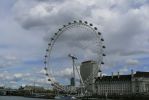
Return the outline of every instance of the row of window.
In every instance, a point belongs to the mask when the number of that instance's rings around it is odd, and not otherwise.
[[[131,93],[131,90],[101,90],[97,91],[98,93],[99,94],[106,94],[104,93],[113,94],[121,94],[119,93],[124,94]]]

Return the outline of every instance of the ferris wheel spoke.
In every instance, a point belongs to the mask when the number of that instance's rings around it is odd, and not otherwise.
[[[52,53],[54,52],[53,50],[56,45],[56,44],[59,39],[65,32],[73,29],[74,28],[79,28],[87,30],[85,31],[90,31],[91,33],[95,33],[94,36],[96,37],[95,42],[90,42],[93,44],[87,44],[85,48],[89,47],[90,45],[90,52],[94,52],[93,55],[94,57],[94,54],[98,56],[96,57],[95,58],[97,62],[98,66],[98,68],[93,72],[95,73],[90,74],[86,80],[81,79],[81,75],[79,76],[82,82],[84,88],[86,88],[91,84],[90,81],[99,71],[99,70],[104,63],[103,61],[103,57],[107,56],[106,55],[104,51],[104,50],[106,47],[107,46],[103,45],[104,39],[102,36],[101,32],[99,32],[97,27],[93,25],[93,24],[86,21],[79,20],[79,21],[74,20],[73,22],[67,22],[69,23],[64,25],[60,28],[59,28],[57,32],[53,34],[54,35],[50,38],[50,42],[48,44],[48,48],[46,49],[46,53],[44,57],[44,65],[45,63],[44,70],[46,71],[45,75],[48,77],[48,81],[52,83],[50,84],[59,90],[62,90],[66,92],[70,91],[71,90],[66,90],[63,85],[60,85],[59,82],[57,82],[53,74],[51,62],[52,56],[53,58]],[[75,67],[79,75],[79,70],[76,65]],[[91,48],[95,48],[96,46],[97,51]],[[71,48],[70,50],[72,50]],[[85,54],[85,51],[84,52]],[[92,56],[91,57],[92,59]]]

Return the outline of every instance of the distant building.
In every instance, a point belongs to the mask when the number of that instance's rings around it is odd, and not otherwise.
[[[77,93],[77,91],[78,87],[75,87],[71,85],[68,85],[64,86],[64,89],[67,90],[68,93]]]
[[[42,92],[46,90],[42,87],[38,86],[25,86],[23,90],[36,92]]]
[[[95,83],[95,77],[98,77],[98,74],[99,68],[96,62],[94,61],[85,61],[84,63],[83,61],[80,67],[80,73],[83,81],[86,82],[86,80],[88,84],[89,82],[89,86],[87,86],[88,93],[89,92],[94,92],[92,93],[97,92],[93,90],[95,90],[94,81]]]
[[[129,75],[119,75],[119,72],[118,75],[114,76],[113,75],[111,76],[101,76],[96,79],[95,83],[95,87],[97,95],[103,96],[108,95],[127,95],[138,94],[138,93],[142,94],[149,93],[149,72],[136,72],[136,74],[133,74],[133,70],[132,73]]]
[[[5,87],[0,87],[0,89],[5,89]]]
[[[71,87],[72,86],[75,86],[75,81],[73,77],[71,77],[70,82]]]
[[[5,87],[0,87],[0,95],[6,95]]]

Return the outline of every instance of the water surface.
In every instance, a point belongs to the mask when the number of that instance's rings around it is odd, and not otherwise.
[[[51,99],[45,99],[33,98],[20,97],[16,96],[0,96],[0,100],[53,100]]]

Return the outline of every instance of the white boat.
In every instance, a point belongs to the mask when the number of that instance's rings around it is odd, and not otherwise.
[[[63,95],[65,96],[61,95],[59,95],[54,97],[56,98],[54,99],[59,100],[76,100],[77,98],[73,96],[69,95]]]

